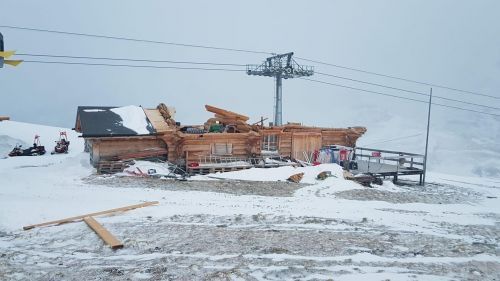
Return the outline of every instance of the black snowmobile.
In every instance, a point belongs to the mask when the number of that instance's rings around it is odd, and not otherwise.
[[[55,154],[68,153],[70,141],[67,140],[67,137],[66,132],[60,132],[60,136],[58,141],[56,141],[56,147],[55,145],[54,151],[51,152],[51,154]]]
[[[39,137],[40,136],[36,135],[34,141],[33,146],[27,149],[22,149],[22,145],[16,145],[15,147],[9,154],[10,157],[21,156],[35,156],[42,155],[46,153],[44,146],[40,145]]]

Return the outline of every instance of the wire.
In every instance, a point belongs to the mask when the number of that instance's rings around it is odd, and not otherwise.
[[[389,86],[375,83],[368,82],[366,81],[349,78],[321,72],[315,72],[315,74],[337,78],[365,84],[372,85],[385,88],[401,91],[410,93],[424,96],[429,97],[429,94],[427,94],[415,91]],[[487,108],[493,109],[500,110],[500,108],[498,107],[491,106],[480,104],[459,100],[444,97],[435,95],[433,95],[433,98],[456,102],[471,105]]]
[[[213,68],[191,67],[184,67],[164,66],[142,65],[117,64],[97,63],[72,62],[50,61],[24,60],[25,63],[31,63],[52,64],[75,65],[98,66],[119,67],[142,68],[166,69],[192,70],[199,70],[216,71],[239,72],[244,72],[245,70],[232,69],[218,68]]]
[[[416,99],[398,96],[390,94],[374,91],[363,89],[338,84],[317,80],[305,78],[298,78],[300,79],[318,83],[330,85],[338,87],[346,88],[359,91],[376,94],[379,95],[387,96],[400,99],[413,101],[428,104],[428,103],[429,102]],[[487,115],[496,116],[500,117],[500,114],[488,113],[486,112],[469,109],[454,106],[441,104],[437,103],[432,103],[433,105],[450,108],[466,111],[484,114]]]
[[[485,94],[471,91],[464,90],[447,86],[426,82],[419,81],[400,77],[389,75],[379,73],[350,67],[334,64],[324,62],[305,58],[297,57],[294,58],[301,60],[315,63],[334,67],[364,73],[393,79],[424,85],[439,88],[450,90],[462,93],[487,97],[495,99],[500,99],[500,97]]]
[[[55,61],[46,61],[28,60],[23,61],[29,63],[53,64],[72,65],[98,66],[117,67],[142,68],[165,69],[192,70],[216,71],[237,72],[244,72],[247,70],[239,69],[215,68],[189,67],[159,66],[147,65],[114,64],[100,63],[69,62]],[[346,88],[359,91],[371,93],[379,95],[387,96],[400,99],[413,101],[427,104],[428,102],[416,99],[405,97],[384,93],[352,87],[333,83],[311,79],[303,78],[298,78],[300,79],[323,84]],[[435,103],[431,103],[437,106],[452,108],[460,110],[467,111],[500,117],[500,114],[496,114],[479,111],[452,106]]]
[[[137,59],[121,58],[101,57],[79,56],[60,55],[44,54],[16,53],[16,56],[42,57],[59,58],[85,59],[98,60],[124,61],[139,62],[163,63],[184,64],[210,65],[225,66],[239,66],[246,67],[246,64],[219,63],[207,62],[182,61],[164,60]]]
[[[174,46],[187,47],[208,49],[217,50],[238,52],[258,54],[274,55],[273,52],[258,51],[245,49],[228,48],[194,44],[189,44],[172,42],[152,40],[113,36],[84,33],[72,32],[56,30],[42,29],[8,25],[0,25],[3,28],[51,33],[69,35],[70,35],[108,39],[121,40],[158,44],[170,45]],[[469,94],[482,96],[496,99],[500,99],[499,97],[460,89],[431,83],[425,82],[389,75],[374,72],[350,67],[338,65],[310,59],[295,56],[297,59],[310,62],[340,68],[388,78],[424,85],[451,90],[465,94]]]
[[[412,135],[396,138],[385,140],[375,142],[367,144],[362,145],[365,146],[377,144],[383,143],[390,142],[398,140],[406,139],[415,137],[423,135],[425,133],[420,133],[418,134]]]
[[[21,53],[15,54],[19,56],[39,57],[62,58],[82,59],[99,60],[123,61],[140,62],[162,63],[185,64],[204,65],[227,66],[238,66],[245,67],[246,64],[218,63],[208,62],[182,61],[164,60],[137,59],[121,58],[103,57],[81,56],[58,55],[48,54],[39,54]],[[386,88],[410,93],[424,96],[428,97],[430,95],[423,93],[409,90],[365,81],[344,77],[326,73],[318,72],[314,72],[317,74],[351,81]],[[436,98],[470,105],[493,109],[500,110],[499,106],[497,107],[479,104],[438,96],[432,96]]]
[[[101,38],[106,39],[123,40],[135,42],[139,42],[148,43],[168,45],[185,47],[198,48],[217,50],[238,52],[258,54],[271,54],[270,52],[256,51],[243,49],[229,48],[201,45],[192,44],[178,43],[173,42],[141,39],[124,37],[112,36],[95,34],[72,32],[56,30],[43,29],[23,27],[18,26],[6,25],[0,25],[0,27],[4,28],[22,30],[42,32],[52,33],[59,34],[80,36],[87,37]]]

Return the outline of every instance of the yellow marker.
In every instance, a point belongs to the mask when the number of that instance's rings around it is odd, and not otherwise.
[[[8,58],[16,53],[14,52],[16,51],[0,51],[0,57],[7,58]]]
[[[13,66],[17,66],[23,62],[23,60],[4,60],[4,64],[7,64]]]

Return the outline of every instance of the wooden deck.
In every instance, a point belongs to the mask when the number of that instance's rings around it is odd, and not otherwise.
[[[187,171],[189,175],[202,175],[215,173],[220,172],[220,173],[227,172],[243,170],[252,168],[253,166],[252,165],[232,166],[211,166],[205,165],[203,166],[193,167],[189,167],[188,166]]]
[[[423,155],[404,152],[383,150],[358,147],[356,150],[356,160],[358,166],[356,170],[350,170],[354,174],[370,174],[379,177],[393,177],[393,181],[396,182],[399,176],[410,175],[418,175],[420,184],[422,184],[423,170]]]

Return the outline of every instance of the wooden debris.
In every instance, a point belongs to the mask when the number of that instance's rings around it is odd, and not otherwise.
[[[382,184],[381,180],[371,175],[363,175],[365,174],[355,176],[351,173],[347,171],[344,171],[344,179],[354,181],[362,185],[370,188],[372,183],[380,185]]]
[[[100,161],[98,162],[96,170],[97,170],[97,174],[111,174],[121,172],[123,172],[125,168],[129,166],[127,162],[121,161]]]
[[[329,177],[332,176],[330,171],[324,171],[322,172],[317,175],[317,179],[322,180],[324,180]]]
[[[123,248],[124,245],[120,241],[98,222],[92,217],[88,216],[90,217],[84,217],[83,219],[88,226],[107,244],[113,249],[116,249]]]
[[[11,120],[10,119],[10,117],[8,116],[0,116],[0,122],[3,121]]]
[[[302,179],[304,175],[304,173],[297,173],[299,174],[295,174],[289,177],[287,180],[288,181],[296,183],[300,183],[300,182]]]
[[[205,105],[206,110],[208,111],[216,114],[216,117],[220,117],[224,118],[240,120],[245,122],[249,120],[249,117],[233,112],[219,108],[213,106],[207,105]]]
[[[36,227],[40,227],[54,225],[58,225],[72,222],[79,221],[86,217],[90,217],[107,214],[127,211],[135,209],[149,206],[159,204],[159,201],[153,201],[149,202],[122,207],[108,210],[92,213],[86,214],[58,220],[41,223],[32,225],[24,226],[22,230],[28,230]]]

